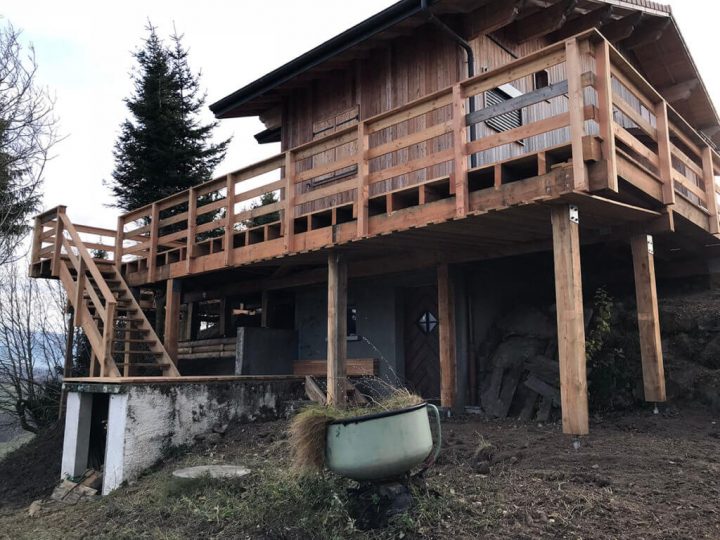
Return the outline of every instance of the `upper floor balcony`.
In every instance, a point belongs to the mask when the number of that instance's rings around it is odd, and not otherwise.
[[[540,248],[551,239],[549,205],[559,201],[579,206],[582,224],[596,230],[621,232],[629,226],[650,232],[682,230],[711,238],[720,231],[718,215],[720,156],[708,140],[686,122],[618,51],[594,29],[374,117],[363,119],[271,158],[120,216],[116,231],[76,225],[72,236],[83,240],[85,248],[103,250],[114,261],[129,284],[135,286],[291,256],[309,254],[341,244],[381,252],[387,247],[456,250],[464,246],[476,256],[496,256]],[[32,276],[51,276],[53,260],[73,249],[58,214],[63,208],[43,214],[36,219],[31,268]],[[258,207],[258,197],[273,192],[277,201]]]

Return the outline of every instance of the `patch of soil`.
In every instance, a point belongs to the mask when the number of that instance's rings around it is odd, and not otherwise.
[[[0,510],[25,507],[35,500],[49,495],[60,479],[60,473],[63,439],[63,423],[58,423],[51,428],[40,433],[30,441],[0,460]]]
[[[426,490],[415,494],[414,504],[407,516],[384,529],[366,532],[344,528],[302,528],[297,517],[283,523],[284,511],[278,500],[255,499],[253,506],[276,505],[281,534],[269,534],[266,523],[247,523],[239,527],[239,517],[232,514],[238,498],[265,477],[259,471],[288,468],[290,461],[286,421],[231,426],[220,441],[200,443],[183,456],[171,458],[143,478],[108,497],[37,518],[30,518],[23,509],[0,515],[0,537],[26,538],[41,530],[46,538],[130,538],[145,537],[200,538],[336,538],[361,539],[420,538],[443,539],[450,538],[531,539],[586,538],[600,539],[641,538],[647,540],[720,538],[720,418],[705,409],[683,406],[662,406],[658,415],[649,410],[592,417],[590,435],[577,441],[563,434],[559,423],[541,424],[508,420],[492,420],[474,414],[443,422],[443,448],[439,460],[425,475]],[[160,485],[174,468],[210,463],[244,464],[252,470],[242,486],[222,499],[224,488],[218,485],[196,497],[162,498]],[[308,495],[307,517],[327,507]],[[5,480],[6,469],[0,470],[4,485],[18,482]],[[40,461],[36,456],[24,454],[28,462]],[[48,478],[54,482],[58,475],[56,470]],[[284,499],[284,492],[272,496]]]

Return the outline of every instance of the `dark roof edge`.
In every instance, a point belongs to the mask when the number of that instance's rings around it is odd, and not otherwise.
[[[240,89],[210,105],[210,109],[217,118],[223,118],[235,108],[261,95],[271,89],[291,79],[301,73],[325,61],[329,56],[333,56],[398,23],[422,11],[422,0],[401,0],[396,3],[298,57]]]

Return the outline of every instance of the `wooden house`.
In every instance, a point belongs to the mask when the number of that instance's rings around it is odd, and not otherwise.
[[[393,377],[449,408],[477,403],[481,380],[475,357],[486,336],[489,308],[521,300],[502,291],[534,289],[553,295],[553,282],[521,273],[528,253],[546,257],[554,280],[563,427],[568,434],[589,432],[581,246],[625,245],[632,268],[625,278],[636,287],[645,395],[649,402],[666,400],[654,264],[675,275],[708,274],[708,262],[719,255],[718,191],[720,120],[668,5],[648,0],[403,0],[210,106],[217,118],[260,117],[266,129],[256,136],[259,143],[280,142],[281,154],[118,217],[116,231],[74,224],[63,206],[36,217],[31,275],[60,279],[67,290],[77,326],[82,326],[94,350],[90,376],[67,383],[135,384],[152,379],[181,384],[256,376],[327,375],[327,399],[342,403],[348,376],[375,374]],[[277,201],[258,207],[258,196],[275,192]],[[95,260],[90,251],[101,247],[111,259]],[[491,260],[507,261],[505,266],[487,266]]]

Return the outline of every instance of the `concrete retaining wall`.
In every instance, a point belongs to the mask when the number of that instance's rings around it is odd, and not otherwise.
[[[272,380],[245,380],[211,383],[200,383],[129,385],[89,385],[69,387],[69,403],[77,404],[76,411],[67,415],[63,461],[63,476],[76,476],[84,472],[85,466],[77,460],[87,460],[88,430],[83,428],[83,419],[89,417],[92,401],[86,396],[94,391],[111,393],[109,406],[103,494],[108,494],[124,482],[137,478],[139,474],[162,459],[168,449],[193,443],[195,436],[212,431],[213,427],[233,421],[240,422],[275,419],[284,415],[290,401],[303,398],[304,389],[302,380],[289,378]]]

